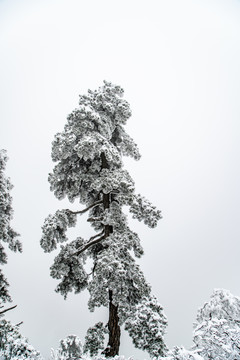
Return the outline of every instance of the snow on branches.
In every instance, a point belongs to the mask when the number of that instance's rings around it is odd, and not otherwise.
[[[17,325],[13,325],[8,321],[4,319],[0,319],[0,359],[9,360],[21,360],[25,359],[34,360],[43,360],[39,352],[34,349],[32,345],[29,344],[27,339],[20,334],[19,330]]]
[[[119,310],[120,322],[123,323],[134,305],[144,296],[150,294],[150,287],[145,278],[139,266],[129,252],[129,251],[134,245],[129,243],[129,239],[125,242],[125,234],[114,233],[105,239],[102,243],[103,247],[102,251],[97,254],[95,258],[94,275],[92,280],[89,284],[88,289],[90,294],[90,298],[88,304],[91,311],[95,310],[95,307],[106,306],[108,305],[108,289],[112,290],[112,300],[114,304],[119,306]]]
[[[3,302],[11,301],[11,298],[8,291],[9,284],[1,269],[0,270],[0,284],[1,288],[0,295],[0,305],[2,301]]]
[[[88,354],[92,357],[97,355],[99,351],[104,349],[104,345],[105,335],[108,332],[106,328],[102,322],[98,322],[98,323],[88,329],[87,332],[85,339],[84,347],[83,349],[85,354]]]
[[[57,211],[54,215],[49,215],[45,220],[42,230],[43,234],[40,243],[45,252],[50,252],[57,248],[57,243],[61,243],[67,241],[66,232],[68,227],[72,227],[76,225],[77,215],[67,210]]]
[[[213,318],[222,319],[226,319],[230,323],[234,325],[239,324],[240,326],[240,298],[231,294],[230,291],[222,289],[215,289],[213,293],[210,298],[210,301],[205,303],[203,307],[198,310],[197,317],[197,324],[204,320],[210,320]]]
[[[197,319],[196,323],[194,325],[193,339],[195,346],[194,348],[199,350],[204,359],[214,359],[223,360],[227,359],[232,360],[240,360],[240,298],[232,295],[229,291],[221,289],[215,289],[212,295],[209,302],[205,303],[203,307],[198,310]]]
[[[137,304],[135,310],[129,317],[125,323],[125,328],[129,333],[132,338],[134,345],[138,348],[147,351],[151,357],[156,357],[163,356],[166,352],[166,346],[163,339],[167,323],[167,320],[163,312],[163,309],[155,297],[153,296],[147,298],[146,296],[142,301]]]
[[[138,220],[141,221],[143,220],[145,224],[152,228],[156,227],[157,225],[158,220],[161,219],[161,212],[146,199],[139,194],[133,198],[133,201],[130,207],[130,214],[131,212],[133,214],[133,218]]]
[[[93,181],[91,185],[90,184],[91,189],[95,189],[96,191],[105,193],[106,194],[110,193],[125,194],[132,194],[134,191],[134,183],[128,172],[125,170],[119,169],[115,169],[111,171],[108,169],[102,169],[102,170],[97,178]]]
[[[80,237],[65,246],[61,246],[61,250],[54,260],[54,264],[51,266],[50,271],[51,276],[56,279],[61,279],[61,282],[57,285],[56,291],[62,294],[66,298],[68,293],[74,290],[75,293],[79,293],[87,287],[88,283],[88,276],[83,266],[85,264],[86,256],[84,253],[80,256],[76,255],[76,251],[84,245],[85,241]]]
[[[147,200],[140,195],[136,195],[134,182],[130,175],[123,167],[122,156],[130,156],[137,160],[141,157],[138,148],[131,137],[125,132],[124,126],[131,115],[129,104],[123,98],[123,88],[104,81],[103,86],[94,91],[89,90],[87,94],[80,96],[79,107],[68,116],[66,125],[61,133],[56,134],[52,146],[52,158],[55,163],[53,171],[49,176],[50,188],[58,199],[66,197],[72,202],[77,199],[81,203],[85,205],[85,209],[74,212],[70,210],[59,210],[53,215],[49,215],[42,228],[43,232],[41,244],[45,252],[50,252],[60,246],[60,252],[55,259],[51,269],[51,276],[61,281],[56,290],[62,294],[65,298],[70,291],[78,292],[88,287],[90,298],[88,304],[91,311],[100,306],[107,306],[115,311],[115,323],[110,326],[110,316],[108,329],[117,326],[113,332],[109,331],[109,356],[117,355],[120,341],[110,337],[120,333],[119,324],[123,324],[129,314],[134,311],[137,304],[145,297],[150,298],[150,287],[135,260],[134,255],[139,258],[143,253],[138,235],[130,230],[128,226],[127,217],[123,211],[123,206],[129,206],[133,217],[154,228],[161,217],[160,212]],[[80,238],[72,242],[68,241],[66,233],[68,228],[76,225],[77,215],[89,211],[88,222],[96,232],[88,241]],[[83,268],[87,258],[92,261],[92,270],[88,275]],[[112,343],[118,344],[113,350]],[[64,241],[67,245],[61,245]]]
[[[10,192],[14,186],[11,183],[9,178],[5,176],[6,163],[8,159],[6,150],[0,150],[0,264],[2,265],[7,263],[7,255],[4,247],[2,243],[7,243],[9,248],[15,252],[17,251],[22,252],[22,243],[18,240],[19,234],[15,232],[12,228],[10,223],[13,216],[12,199]],[[12,300],[8,292],[8,283],[0,268],[0,289],[1,287],[0,296],[0,300],[4,302]]]
[[[81,340],[75,335],[69,335],[64,339],[60,341],[60,345],[58,349],[56,350],[51,349],[51,359],[54,360],[77,360],[82,359],[83,352]]]
[[[204,360],[202,356],[201,357],[197,351],[190,351],[185,349],[184,347],[180,347],[176,346],[165,355],[167,356],[159,358],[159,360],[161,359],[162,360]]]
[[[8,161],[6,150],[1,150],[0,153],[0,241],[6,242],[11,250],[16,251],[21,251],[22,249],[21,243],[16,238],[20,235],[14,231],[11,227],[10,222],[13,216],[12,199],[10,192],[12,190],[13,186],[10,181],[10,179],[5,176],[4,172],[5,172],[6,165],[7,159]],[[5,255],[1,246],[0,253],[0,262],[6,262]]]

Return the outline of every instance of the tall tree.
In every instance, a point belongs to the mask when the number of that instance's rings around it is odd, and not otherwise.
[[[6,167],[6,163],[8,159],[6,150],[0,150],[0,264],[3,265],[7,263],[7,255],[3,244],[7,243],[9,248],[13,251],[22,251],[22,246],[18,238],[19,234],[14,231],[11,226],[11,220],[13,215],[12,200],[10,193],[13,187],[9,178],[5,174]],[[8,288],[9,284],[1,269],[0,270],[0,307],[2,307],[1,303],[4,303],[8,301],[11,301],[11,297],[9,293]]]
[[[142,256],[143,252],[138,235],[129,228],[126,216],[123,212],[123,207],[127,205],[132,216],[152,228],[156,226],[161,216],[159,211],[146,199],[135,192],[134,182],[127,170],[123,168],[122,156],[130,156],[136,160],[140,159],[138,147],[126,132],[124,126],[131,115],[129,104],[123,98],[123,89],[105,81],[103,86],[93,92],[89,90],[87,95],[80,96],[79,105],[68,117],[63,132],[56,134],[52,146],[52,160],[57,163],[49,177],[51,189],[59,200],[67,196],[70,202],[77,200],[86,206],[83,210],[75,211],[67,209],[58,211],[53,215],[49,215],[44,222],[41,245],[45,252],[50,252],[55,249],[59,243],[68,242],[60,250],[51,267],[51,276],[60,280],[56,290],[66,298],[67,294],[72,291],[78,293],[87,287],[90,294],[88,305],[91,311],[100,306],[109,307],[109,318],[107,326],[109,337],[107,346],[103,353],[107,356],[114,356],[119,353],[120,337],[120,326],[137,310],[137,306],[143,302],[147,304],[146,299],[151,298],[150,287],[134,258],[133,254],[138,258]],[[68,228],[76,225],[77,216],[88,211],[89,215],[88,221],[96,232],[88,241],[80,237],[69,243],[66,233]],[[159,308],[159,337],[155,340],[159,346],[159,355],[163,354],[165,347],[162,339],[167,319]],[[99,350],[102,346],[102,339],[105,329],[102,325],[98,323],[98,331],[99,339],[94,339],[94,346],[99,343]],[[84,268],[87,257],[92,259],[92,270],[89,275]],[[133,329],[134,325],[127,325],[131,333],[136,333]],[[91,330],[89,330],[86,348],[90,342]]]

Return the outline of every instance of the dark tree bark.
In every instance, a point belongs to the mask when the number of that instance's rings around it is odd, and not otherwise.
[[[104,353],[106,357],[114,357],[114,356],[119,354],[120,341],[121,329],[120,331],[118,312],[118,307],[113,304],[112,301],[112,290],[109,290],[109,318],[108,325],[109,335],[109,339],[107,347],[104,351],[103,353]]]
[[[121,333],[119,323],[118,311],[118,307],[112,303],[112,290],[109,290],[109,318],[108,322],[109,338],[107,347],[103,352],[103,354],[107,357],[114,357],[114,356],[119,354],[120,340],[120,335]],[[110,194],[104,194],[103,192],[103,205],[104,209],[108,209],[110,206]],[[113,227],[110,225],[105,225],[105,237],[109,236],[113,231]],[[101,155],[102,164],[102,168],[109,168],[104,152]]]

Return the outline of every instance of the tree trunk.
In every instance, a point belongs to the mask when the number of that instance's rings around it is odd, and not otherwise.
[[[113,304],[112,301],[112,290],[109,290],[109,318],[108,322],[109,338],[107,347],[103,352],[103,354],[107,357],[114,357],[114,356],[119,354],[120,340],[120,335],[121,333],[119,323],[118,311],[118,307]],[[110,205],[110,194],[107,194],[103,193],[103,204],[104,210],[109,209]],[[105,225],[105,235],[106,237],[110,235],[113,231],[113,227],[110,225]],[[101,155],[102,164],[102,168],[109,168],[104,152]]]
[[[109,339],[107,347],[104,351],[103,354],[107,357],[113,357],[119,354],[120,340],[120,335],[121,333],[119,323],[118,311],[118,307],[113,304],[112,301],[112,290],[109,290],[109,318],[108,325],[109,335]]]

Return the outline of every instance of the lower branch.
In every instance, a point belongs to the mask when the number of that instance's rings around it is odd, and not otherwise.
[[[104,201],[100,200],[98,201],[97,201],[94,203],[90,205],[86,208],[82,210],[78,211],[72,211],[68,209],[66,210],[73,214],[82,214],[86,212],[92,208],[103,203],[103,202]]]
[[[22,321],[18,323],[14,326],[18,327],[22,325],[23,323],[23,321]]]
[[[74,255],[78,256],[79,255],[82,253],[90,247],[95,244],[101,241],[107,237],[105,233],[106,232],[102,232],[96,235],[91,238],[90,237],[90,241],[92,238],[92,241],[88,242],[83,248],[73,254]],[[101,235],[102,235],[102,236],[96,239],[95,238],[99,236]],[[96,240],[93,240],[94,239]]]
[[[1,315],[6,312],[11,310],[17,307],[17,305],[13,306],[2,311],[0,311],[0,315]]]
[[[104,229],[102,232],[95,235],[90,238],[88,243],[89,243],[96,238],[105,234],[105,233]]]

